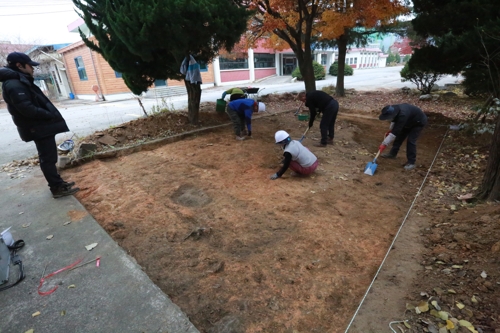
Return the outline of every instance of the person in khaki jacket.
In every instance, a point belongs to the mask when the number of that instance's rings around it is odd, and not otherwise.
[[[239,99],[243,99],[247,96],[245,96],[245,92],[240,88],[232,88],[223,92],[222,97],[223,100],[228,93],[230,96],[230,101],[233,101]]]

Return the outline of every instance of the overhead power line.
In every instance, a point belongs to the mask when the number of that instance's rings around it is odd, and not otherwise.
[[[18,5],[14,4],[10,5],[0,4],[0,8],[12,8],[27,7],[44,6],[44,7],[51,6],[71,6],[74,4],[70,3],[59,3],[57,4],[37,4],[25,5],[27,4]]]
[[[0,16],[18,16],[35,15],[50,14],[59,13],[72,12],[76,12],[73,10],[65,10],[63,11],[44,12],[30,13],[14,14],[0,14]]]

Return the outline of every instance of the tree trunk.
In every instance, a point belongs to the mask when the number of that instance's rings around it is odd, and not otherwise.
[[[336,96],[341,97],[345,97],[344,78],[345,61],[346,57],[347,49],[348,36],[346,34],[342,34],[337,40],[338,47],[339,51],[338,64],[338,71],[336,87]]]
[[[479,199],[491,201],[500,200],[500,117],[499,115],[497,122],[490,147],[489,156],[481,187],[477,197]]]
[[[296,52],[297,59],[301,74],[303,78],[304,83],[306,92],[308,92],[316,90],[316,87],[314,74],[314,70],[312,62],[312,53],[309,44],[309,48],[306,44],[304,51],[300,52]]]
[[[184,80],[184,81],[188,95],[188,119],[191,124],[197,125],[199,121],[199,112],[201,96],[201,84],[192,84],[188,81]]]
[[[316,90],[314,71],[313,65],[312,64],[312,60],[308,60],[310,61],[305,61],[305,63],[300,67],[304,82],[306,92],[308,92]]]

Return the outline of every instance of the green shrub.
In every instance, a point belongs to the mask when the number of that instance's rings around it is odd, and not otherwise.
[[[403,82],[409,81],[416,85],[418,90],[423,94],[430,94],[435,82],[440,79],[443,75],[437,72],[431,70],[425,69],[414,68],[410,66],[410,62],[407,62],[403,68],[400,72],[401,80]]]
[[[334,63],[330,66],[329,70],[329,74],[334,76],[338,76],[338,63]],[[353,68],[347,64],[345,64],[344,70],[344,74],[345,76],[349,76],[353,75]]]
[[[321,80],[325,78],[326,73],[324,68],[322,65],[315,61],[313,61],[313,67],[315,80]],[[293,78],[297,78],[297,80],[303,80],[302,74],[301,73],[299,67],[296,67],[292,72],[292,74],[291,74]]]

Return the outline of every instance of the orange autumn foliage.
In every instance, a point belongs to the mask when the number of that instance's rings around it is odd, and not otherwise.
[[[379,25],[391,24],[399,15],[408,14],[408,8],[398,0],[345,0],[341,1],[327,0],[250,0],[250,9],[256,10],[257,14],[249,28],[255,34],[267,33],[272,35],[266,46],[278,45],[279,49],[288,48],[288,44],[275,34],[277,30],[289,36],[291,40],[297,41],[296,33],[309,37],[313,36],[323,40],[333,40],[342,35],[346,29],[357,27],[373,28]],[[275,42],[280,38],[283,42]]]
[[[327,10],[322,13],[317,29],[321,34],[321,39],[328,40],[336,39],[344,33],[345,29],[350,29],[356,27],[372,28],[381,25],[387,25],[393,23],[398,16],[408,13],[408,8],[398,1],[388,0],[351,0],[349,1],[339,1],[340,6],[336,5],[333,10]]]

